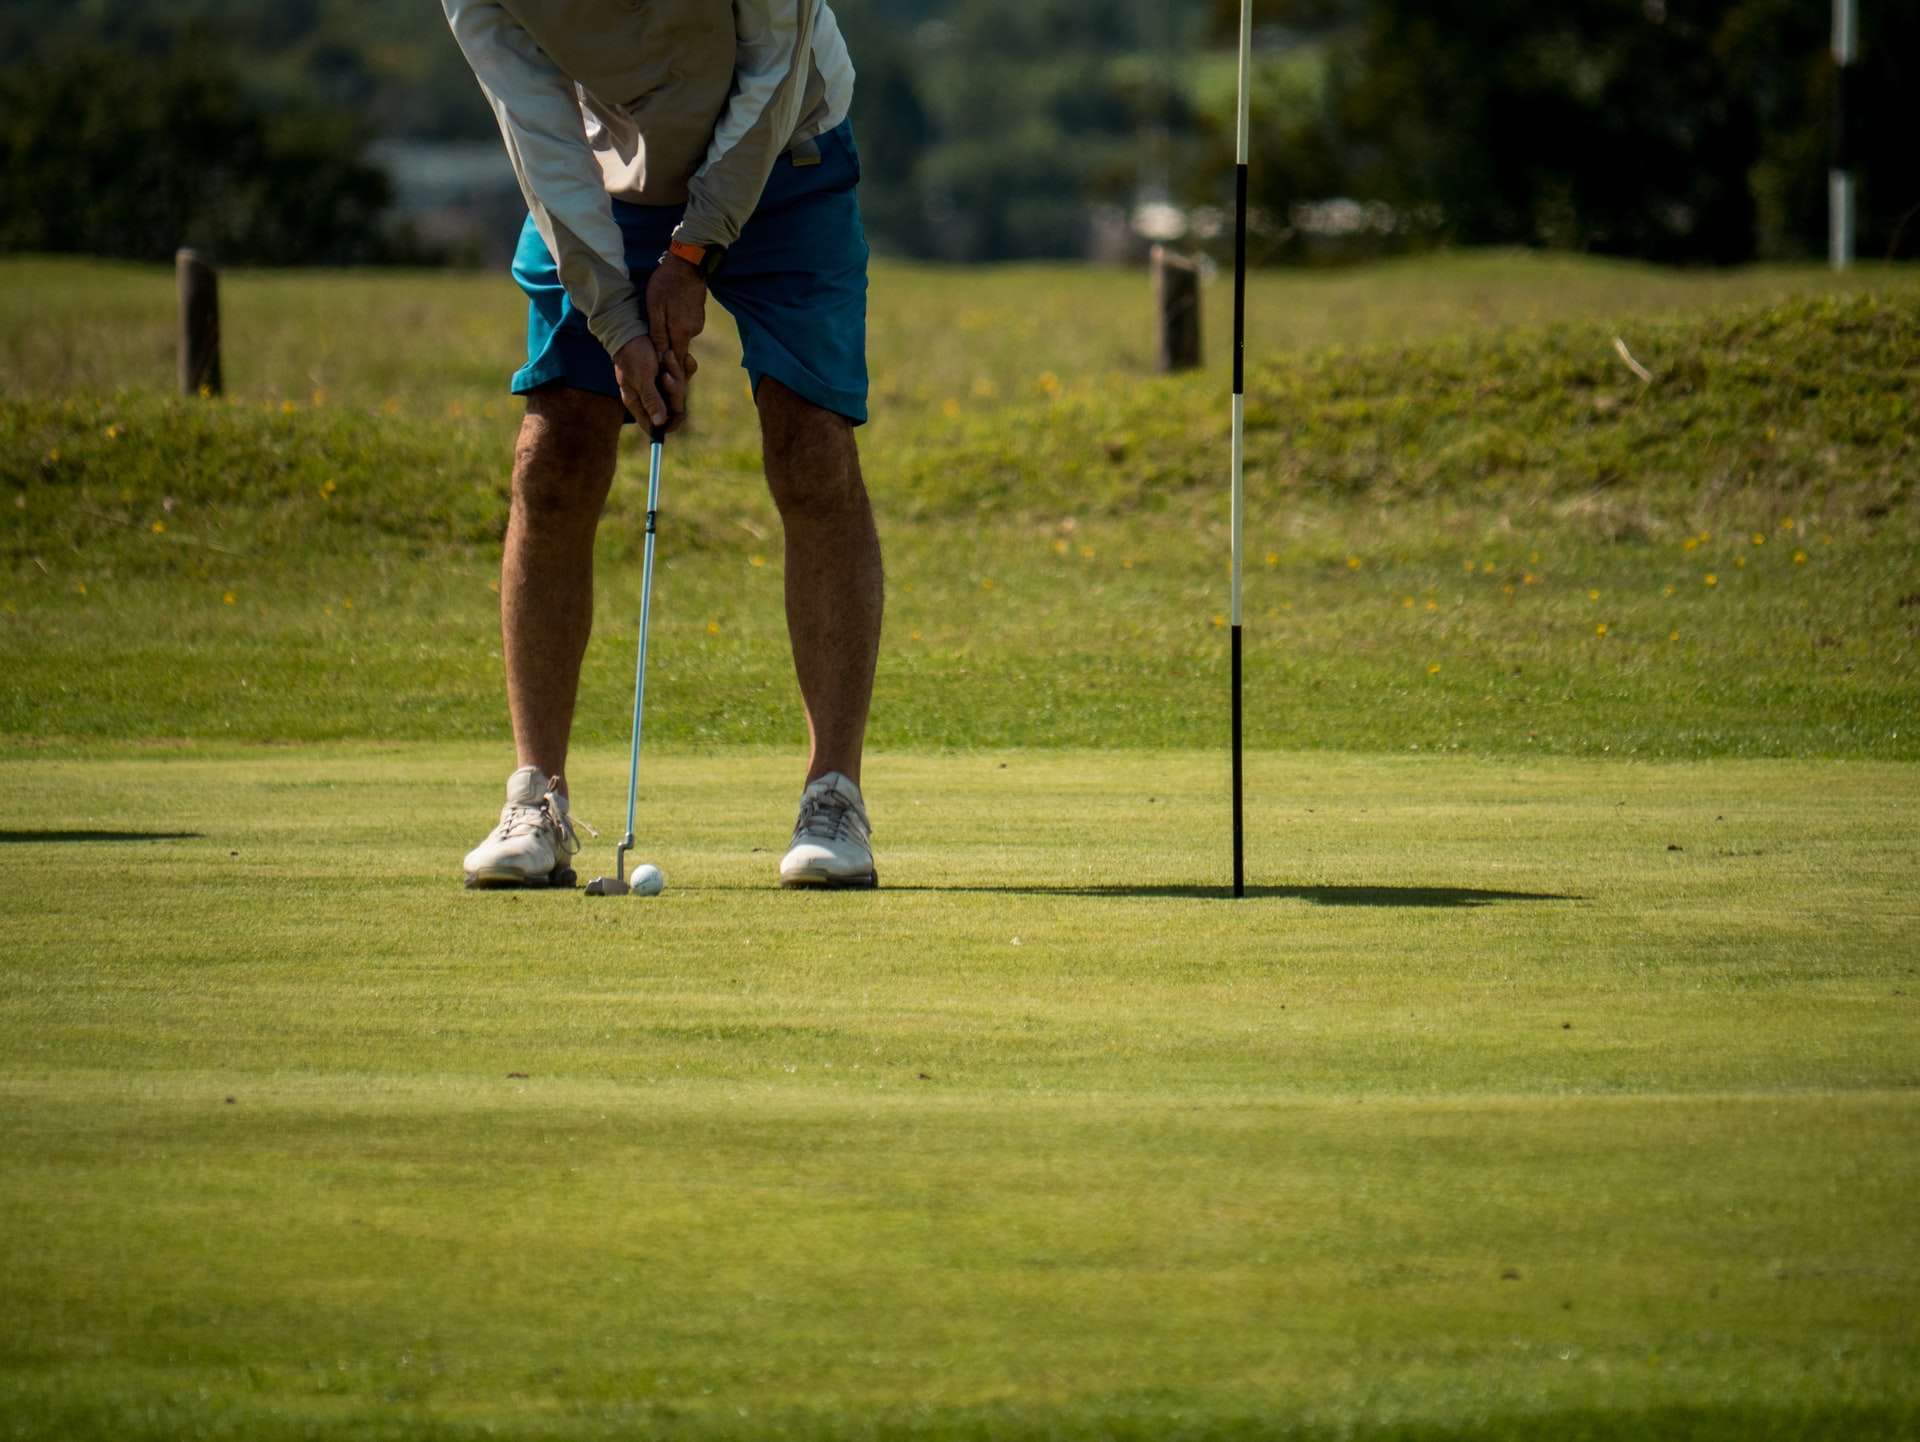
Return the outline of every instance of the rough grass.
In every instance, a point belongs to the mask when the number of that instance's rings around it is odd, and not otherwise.
[[[1222,900],[1220,759],[1176,754],[1024,752],[876,759],[870,776],[886,890],[832,898],[771,890],[793,763],[746,753],[649,765],[642,835],[671,882],[658,902],[463,893],[448,880],[499,766],[487,748],[329,748],[184,756],[122,748],[17,764],[0,815],[1,1072],[0,1345],[12,1436],[1590,1437],[1900,1437],[1915,1425],[1915,1226],[1916,824],[1909,767],[1854,763],[1665,765],[1258,756],[1250,783],[1263,815],[1250,899]],[[624,758],[610,748],[582,759],[575,792],[603,817],[624,789]]]
[[[1898,285],[1883,294],[1765,302],[1635,324],[1643,384],[1612,349],[1615,321],[1580,320],[1284,360],[1254,368],[1249,456],[1249,734],[1259,746],[1693,755],[1920,755],[1920,570],[1912,489],[1920,292]],[[226,736],[278,739],[502,735],[492,594],[511,423],[493,400],[429,421],[398,402],[363,409],[251,399],[207,406],[135,391],[112,397],[17,396],[0,405],[0,483],[9,495],[0,731],[17,737]],[[1217,741],[1225,656],[1225,450],[1216,383],[1115,373],[945,413],[904,400],[865,435],[890,563],[890,629],[874,727],[881,745],[1207,745]],[[778,534],[744,416],[714,404],[668,467],[654,736],[666,744],[784,744],[799,735],[781,614]],[[643,489],[630,461],[602,533],[602,589],[579,734],[594,741],[623,734]],[[1009,305],[1032,277],[981,278],[976,299]]]

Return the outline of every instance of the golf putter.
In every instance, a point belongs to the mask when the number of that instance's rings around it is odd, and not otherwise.
[[[586,885],[586,896],[618,896],[632,893],[626,878],[625,863],[635,844],[634,832],[648,642],[651,586],[654,565],[657,518],[665,431],[657,426],[652,429],[647,511],[643,556],[643,574],[625,836],[616,848],[615,876],[596,878]]]

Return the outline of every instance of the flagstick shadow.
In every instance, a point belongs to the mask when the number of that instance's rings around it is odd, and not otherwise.
[[[1472,908],[1504,903],[1553,902],[1582,902],[1590,899],[1582,895],[1455,887],[1410,887],[1355,885],[1304,885],[1300,886],[1247,886],[1244,899],[1301,900],[1315,905],[1396,908]],[[1229,886],[1147,884],[1115,885],[1023,885],[883,886],[883,890],[1022,895],[1116,899],[1151,899],[1156,898],[1234,900]]]
[[[136,831],[69,829],[0,829],[0,844],[124,843],[200,839],[203,833],[185,831]]]

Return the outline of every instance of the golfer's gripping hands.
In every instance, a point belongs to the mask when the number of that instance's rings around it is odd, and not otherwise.
[[[836,23],[822,0],[644,0],[442,0],[451,26],[494,111],[534,222],[555,260],[566,291],[612,358],[630,411],[662,425],[683,405],[691,341],[706,295],[691,267],[663,266],[658,290],[649,285],[645,308],[626,264],[610,198],[646,205],[686,205],[672,239],[695,247],[730,247],[751,215],[783,150],[838,127],[850,107],[854,73]]]

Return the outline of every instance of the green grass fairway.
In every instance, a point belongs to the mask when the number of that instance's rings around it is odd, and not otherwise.
[[[173,286],[164,269],[0,259],[0,1442],[714,1438],[1388,1442],[1835,1442],[1920,1436],[1920,268],[1682,274],[1580,258],[1481,254],[1253,278],[1247,416],[1248,899],[1228,898],[1226,286],[1208,291],[1208,370],[1151,376],[1146,276],[1070,267],[874,269],[874,418],[860,440],[889,563],[869,773],[883,891],[788,895],[770,884],[794,814],[803,735],[781,610],[784,559],[729,324],[708,330],[693,425],[670,444],[652,641],[641,853],[669,875],[659,900],[463,892],[458,861],[492,821],[509,763],[495,595],[524,303],[500,275],[231,274],[223,292],[228,398],[169,396]],[[601,827],[581,879],[608,868],[623,816],[645,456],[628,446],[598,540],[594,636],[568,772],[578,813]]]
[[[648,764],[644,848],[671,880],[658,901],[462,892],[452,878],[500,779],[491,748],[330,747],[209,752],[129,748],[11,763],[0,813],[0,1034],[7,1038],[0,1123],[0,1409],[11,1437],[1601,1437],[1896,1437],[1919,1426],[1920,818],[1909,765],[1257,756],[1251,770],[1254,896],[1223,899],[1221,760],[1182,753],[1020,751],[876,758],[870,774],[886,890],[830,897],[769,888],[796,777],[791,759],[747,751]],[[580,811],[617,825],[625,756],[602,749],[575,768]]]

